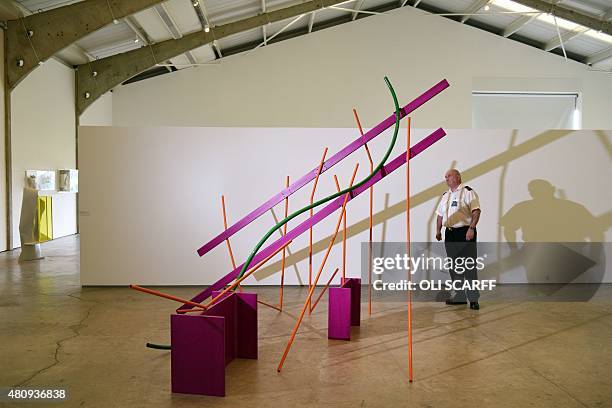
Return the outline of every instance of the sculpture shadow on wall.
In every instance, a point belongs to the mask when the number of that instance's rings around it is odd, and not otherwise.
[[[571,134],[573,130],[549,130],[539,134],[520,144],[514,146],[481,162],[463,171],[462,175],[464,182],[475,179],[498,169],[509,163],[555,142]],[[411,209],[440,197],[447,188],[445,182],[440,182],[418,193],[412,195],[410,199]],[[406,208],[406,200],[402,200],[385,208],[373,214],[373,225],[379,225],[405,212]],[[357,235],[369,229],[369,216],[354,223],[347,228],[347,239]],[[261,280],[279,272],[281,268],[281,262],[277,261],[264,267],[254,274],[256,280]],[[305,247],[296,251],[286,259],[286,266],[308,259],[309,248]],[[313,253],[318,253],[326,250],[332,236],[326,236],[313,243]],[[342,240],[336,240],[336,246]]]
[[[523,270],[528,284],[549,284],[529,287],[530,295],[554,296],[554,300],[589,300],[597,290],[605,274],[604,232],[608,227],[601,218],[596,217],[582,204],[554,195],[557,190],[548,180],[534,179],[529,182],[527,186],[531,199],[516,204],[501,217],[500,224],[506,241],[504,253],[499,261],[487,265],[480,278],[491,276],[502,276],[513,271]],[[593,284],[571,289],[566,285],[577,282]]]

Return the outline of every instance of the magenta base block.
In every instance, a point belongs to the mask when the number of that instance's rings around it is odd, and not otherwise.
[[[200,314],[175,314],[171,316],[171,362],[172,392],[216,396],[225,396],[225,366],[235,358],[257,359],[257,295],[253,293],[241,293],[231,292],[222,298],[206,311]]]
[[[343,278],[341,287],[329,288],[328,326],[328,339],[350,340],[351,326],[360,326],[361,286],[361,279],[357,278]]]

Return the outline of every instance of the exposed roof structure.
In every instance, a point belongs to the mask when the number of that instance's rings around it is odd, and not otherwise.
[[[221,58],[340,24],[390,11],[402,7],[414,7],[517,41],[590,65],[594,69],[612,72],[612,31],[612,0],[563,0],[554,2],[535,0],[351,0],[320,10],[238,33],[183,53],[166,61],[159,61],[157,65],[129,80],[134,81],[198,64],[210,63]],[[79,65],[170,39],[179,39],[186,35],[270,11],[301,3],[295,0],[169,0],[114,22],[78,40],[72,45],[58,53],[56,57],[71,65]],[[79,0],[14,0],[24,15],[42,12],[79,2]]]

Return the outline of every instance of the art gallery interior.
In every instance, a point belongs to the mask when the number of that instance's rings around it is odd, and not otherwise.
[[[412,407],[612,407],[612,207],[612,0],[3,0],[0,4],[0,113],[0,406],[133,407],[255,406]],[[479,261],[463,273],[458,262],[473,249]],[[427,259],[440,260],[440,267],[425,267]],[[466,245],[452,254],[451,240]]]

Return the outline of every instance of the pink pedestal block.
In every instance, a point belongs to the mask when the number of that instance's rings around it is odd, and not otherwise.
[[[176,314],[171,316],[171,362],[172,392],[218,396],[225,396],[225,366],[235,358],[257,359],[257,295],[253,293],[241,293],[231,292],[222,298],[206,311],[199,314]]]
[[[361,279],[358,278],[344,278],[341,287],[329,288],[328,326],[328,339],[350,340],[351,326],[360,326]]]

